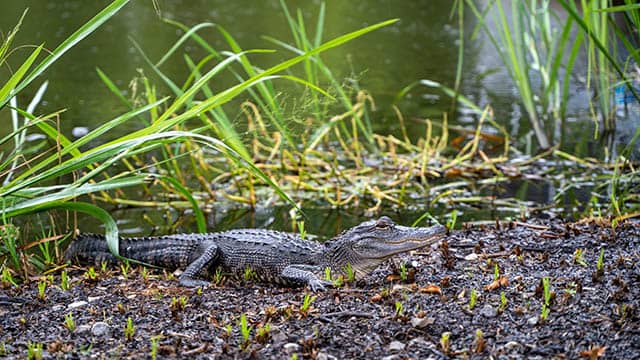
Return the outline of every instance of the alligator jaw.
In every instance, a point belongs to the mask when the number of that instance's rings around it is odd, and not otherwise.
[[[377,238],[372,241],[368,239],[365,248],[368,251],[364,252],[358,251],[358,245],[353,249],[359,252],[366,258],[386,259],[394,255],[428,246],[442,239],[446,233],[446,227],[439,225],[428,227],[423,227],[415,228],[396,225],[393,230],[387,238]]]

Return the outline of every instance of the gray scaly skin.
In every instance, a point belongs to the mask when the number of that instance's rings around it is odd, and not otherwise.
[[[384,216],[376,220],[364,222],[344,232],[323,244],[302,239],[298,234],[258,229],[244,229],[205,234],[183,234],[137,238],[122,238],[119,242],[119,252],[121,256],[157,266],[172,269],[185,269],[179,279],[181,285],[191,287],[207,286],[208,282],[195,278],[211,276],[218,268],[225,274],[241,276],[248,267],[253,270],[258,280],[289,286],[300,286],[309,285],[313,291],[323,290],[330,282],[322,280],[316,275],[324,272],[326,267],[341,273],[350,264],[356,279],[360,279],[372,271],[380,264],[394,255],[428,246],[442,239],[446,233],[446,227],[439,225],[428,227],[406,227],[395,224],[390,218]],[[103,235],[83,234],[69,246],[64,258],[85,264],[115,261],[115,257],[109,252]]]

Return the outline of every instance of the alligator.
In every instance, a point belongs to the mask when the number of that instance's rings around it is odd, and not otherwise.
[[[326,267],[343,274],[350,267],[356,280],[361,279],[386,260],[395,255],[428,246],[442,239],[446,233],[446,228],[440,224],[430,227],[408,227],[395,224],[389,217],[383,216],[376,220],[367,221],[345,231],[324,243],[304,239],[298,234],[258,229],[243,229],[204,234],[183,234],[135,238],[121,238],[119,242],[119,254],[124,257],[155,266],[172,269],[185,269],[179,277],[181,286],[192,287],[208,286],[209,282],[198,279],[212,276],[216,270],[234,277],[241,277],[249,268],[258,280],[285,286],[310,286],[313,292],[323,290],[332,283],[323,279],[317,274],[324,274]],[[86,264],[116,261],[116,257],[110,253],[103,235],[81,233],[65,252],[65,260]]]

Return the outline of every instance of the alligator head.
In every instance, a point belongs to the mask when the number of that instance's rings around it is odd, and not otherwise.
[[[351,266],[357,279],[364,277],[384,261],[397,254],[421,248],[432,244],[443,238],[446,233],[446,228],[441,225],[429,227],[409,227],[397,225],[389,217],[383,216],[377,220],[364,222],[340,234],[326,243],[325,259],[337,270],[343,271],[347,264]]]

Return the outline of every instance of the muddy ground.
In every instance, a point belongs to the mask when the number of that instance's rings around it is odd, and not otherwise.
[[[89,279],[85,269],[69,267],[70,289],[62,291],[59,271],[41,299],[38,295],[37,278],[28,285],[0,290],[0,356],[26,359],[29,345],[42,344],[43,358],[152,358],[219,358],[336,359],[353,358],[420,359],[453,357],[472,358],[590,358],[625,359],[640,358],[640,222],[627,221],[613,232],[610,225],[591,221],[568,224],[554,218],[465,230],[451,232],[445,243],[400,257],[383,265],[362,281],[316,294],[307,310],[303,305],[308,289],[292,289],[255,283],[226,281],[199,292],[178,286],[175,275],[156,270],[129,269],[124,277],[121,270],[98,271],[96,280]],[[546,307],[543,278],[549,278]],[[598,258],[604,248],[603,266],[598,271]],[[245,337],[242,333],[241,316],[247,319]],[[403,273],[400,263],[407,264]]]

